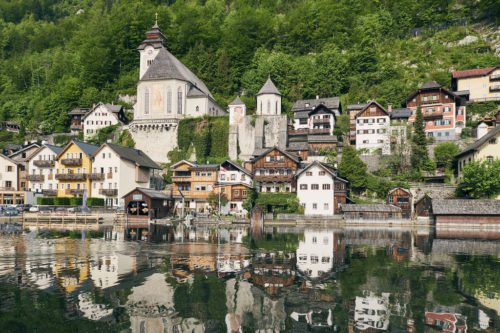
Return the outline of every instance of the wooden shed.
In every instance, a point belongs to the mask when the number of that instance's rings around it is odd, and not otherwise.
[[[432,201],[431,197],[426,194],[414,203],[414,211],[416,216],[419,217],[427,217],[431,215],[432,213]]]
[[[342,206],[342,210],[344,213],[344,219],[347,221],[361,221],[365,220],[370,221],[378,221],[382,222],[386,221],[399,220],[402,218],[402,212],[401,208],[388,204],[347,204]]]
[[[465,199],[444,199],[440,200],[432,200],[432,212],[435,218],[436,226],[462,225],[467,226],[473,226],[483,224],[496,225],[500,225],[500,200],[489,200],[485,199],[481,200]]]
[[[402,218],[410,218],[412,211],[412,195],[409,190],[399,187],[395,188],[388,192],[387,197],[387,203],[401,208],[402,212]]]
[[[124,196],[125,211],[128,218],[140,219],[144,219],[146,220],[150,218],[155,219],[166,217],[173,207],[173,201],[172,194],[167,192],[155,190],[147,188],[136,188]]]

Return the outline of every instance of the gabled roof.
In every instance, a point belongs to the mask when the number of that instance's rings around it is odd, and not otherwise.
[[[207,95],[202,91],[195,86],[191,86],[187,94],[187,97],[206,97]]]
[[[100,101],[96,104],[82,117],[82,121],[92,114],[95,110],[101,106],[103,106],[114,116],[120,121],[118,116],[117,114],[124,108],[120,105],[114,105],[110,103],[106,103],[106,104]]]
[[[452,72],[452,77],[453,79],[470,77],[481,76],[487,75],[500,66],[499,64],[499,66],[477,69],[472,69]]]
[[[195,164],[189,168],[190,170],[199,169],[218,169],[220,165],[221,164]]]
[[[240,97],[238,95],[232,102],[228,104],[229,106],[234,105],[245,105],[245,103],[241,101]]]
[[[83,115],[89,111],[89,108],[85,108],[77,107],[79,108],[75,108],[68,113],[70,115]]]
[[[430,89],[434,89],[442,87],[441,85],[436,82],[432,80],[429,80],[423,84],[419,89],[423,90]]]
[[[457,158],[477,150],[483,146],[485,144],[489,142],[489,140],[496,136],[500,134],[500,125],[490,130],[482,137],[474,142],[474,143],[470,145],[458,154],[456,156]]]
[[[170,169],[174,169],[179,165],[184,163],[190,165],[190,166],[194,166],[196,164],[187,160],[181,160],[177,162],[170,166]]]
[[[263,94],[274,94],[282,96],[281,95],[281,94],[269,76],[267,80],[257,94],[257,96]]]
[[[446,93],[447,95],[451,96],[460,101],[464,99],[445,87],[432,80],[429,80],[423,85],[414,92],[408,97],[407,97],[403,103],[403,106],[406,106],[407,102],[422,91],[439,89]]]
[[[309,169],[314,166],[318,166],[319,167],[325,171],[333,177],[336,177],[336,172],[335,172],[333,167],[321,162],[317,161],[314,161],[308,165],[297,173],[295,177],[297,178],[302,174]]]
[[[287,150],[292,151],[308,151],[309,149],[308,143],[304,141],[291,141],[293,142],[289,142],[289,144]]]
[[[399,119],[403,118],[404,119],[409,118],[412,114],[412,110],[408,108],[395,108],[397,109],[393,109],[390,115],[390,118],[393,119]]]
[[[83,142],[78,140],[71,140],[59,153],[56,157],[57,160],[72,144],[73,144],[77,145],[83,153],[87,155],[90,159],[92,156],[97,150],[100,146]]]
[[[150,157],[140,150],[124,146],[109,143],[105,143],[100,146],[98,150],[93,154],[93,157],[97,156],[98,152],[107,145],[111,149],[122,159],[132,162],[136,165],[142,167],[154,169],[162,169],[159,165],[149,158]]]
[[[141,192],[149,197],[153,199],[165,199],[163,200],[171,199],[172,197],[171,193],[167,193],[162,191],[146,188],[137,187],[123,196],[121,197],[124,198],[136,190]]]
[[[17,162],[9,157],[5,155],[0,153],[0,157],[1,157],[7,160],[12,163],[18,165],[16,164],[20,163],[22,162]]]
[[[294,104],[291,109],[293,112],[307,110],[311,110],[315,108],[321,104],[328,108],[329,109],[339,109],[340,105],[340,101],[339,97],[327,97],[329,98],[307,99],[301,100],[297,100]],[[307,103],[310,106],[306,106]]]
[[[320,103],[309,112],[309,115],[314,115],[312,114],[319,112],[317,111],[323,110],[331,114],[333,114],[334,118],[336,118],[335,112],[330,109],[332,108],[329,108],[323,104],[321,103]]]
[[[266,156],[267,154],[276,149],[277,150],[281,153],[294,161],[294,162],[299,163],[300,161],[300,157],[289,153],[275,146],[276,147],[273,147],[264,151],[264,152],[252,159],[251,163],[253,163],[258,160]]]
[[[434,215],[493,215],[500,216],[500,202],[497,200],[482,200],[460,199],[443,199],[439,200],[432,200],[432,210]]]
[[[22,153],[24,151],[33,148],[33,147],[40,148],[40,145],[37,143],[32,143],[24,147],[19,150],[16,151],[9,155],[10,159],[11,158],[17,155]]]
[[[347,109],[348,111],[355,110],[360,110],[364,108],[365,106],[366,108],[367,103],[358,103],[356,104],[349,104],[347,105]]]
[[[398,187],[394,188],[387,192],[389,193],[386,195],[390,195],[393,192],[399,189],[400,190],[404,191],[405,192],[411,197],[413,197],[410,191],[401,187]]]
[[[236,163],[233,162],[229,160],[226,160],[221,163],[220,162],[220,167],[221,166],[226,163],[231,165],[240,171],[250,176],[252,175],[249,171],[244,168]]]
[[[367,109],[373,104],[374,104],[380,108],[381,108],[384,113],[389,116],[390,115],[386,109],[382,106],[375,100],[372,100],[367,103],[365,107],[358,112],[355,117],[356,119],[359,116]]]
[[[41,146],[34,152],[30,156],[27,160],[31,160],[36,154],[45,148],[47,148],[54,152],[57,156],[63,149],[63,147],[56,146],[48,144],[44,144]]]
[[[165,48],[161,48],[150,66],[141,78],[142,81],[168,79],[179,79],[190,83],[195,86],[204,93],[213,99],[213,97],[209,90],[204,83],[181,62],[167,50]]]

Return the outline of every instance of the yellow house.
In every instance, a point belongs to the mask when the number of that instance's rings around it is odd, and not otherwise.
[[[465,70],[452,72],[452,89],[460,95],[468,96],[469,101],[479,101],[500,100],[500,65],[494,67]]]
[[[62,197],[75,196],[83,196],[84,191],[88,190],[87,194],[88,198],[92,195],[91,190],[91,181],[88,177],[88,173],[91,173],[92,167],[92,156],[100,146],[90,144],[75,140],[73,140],[55,157],[58,163],[58,167],[56,177],[58,181],[58,190],[57,195]]]
[[[491,161],[494,159],[500,159],[500,125],[498,125],[492,129],[479,139],[455,156],[458,162],[458,169],[459,177],[461,177],[463,169],[467,163],[472,161],[487,160]]]

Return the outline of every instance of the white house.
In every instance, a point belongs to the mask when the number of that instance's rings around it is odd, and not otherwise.
[[[98,129],[118,124],[125,124],[127,121],[122,106],[108,103],[105,104],[101,102],[99,102],[82,117],[82,123],[84,134],[85,139],[89,138],[96,134]]]
[[[162,169],[154,162],[142,151],[132,148],[109,143],[105,143],[99,147],[93,155],[92,172],[88,176],[92,183],[92,190],[93,196],[103,198],[108,206],[119,206],[123,205],[123,196],[138,187],[149,187],[151,174],[154,169]]]
[[[27,176],[29,190],[35,192],[42,192],[48,196],[57,196],[58,180],[54,177],[57,172],[58,164],[56,157],[62,150],[64,148],[51,145],[44,144],[35,151],[29,158],[28,165],[29,174]]]
[[[315,161],[296,174],[297,184],[297,196],[300,202],[305,207],[305,215],[314,216],[330,216],[340,212],[340,205],[346,202],[347,181],[337,176],[334,168],[326,164]]]
[[[330,272],[333,266],[334,244],[334,231],[322,230],[306,229],[304,232],[304,239],[300,241],[297,251],[297,267],[302,274],[312,279],[323,277]]]
[[[8,157],[0,153],[0,191],[16,191],[18,188],[18,165],[15,161]]]
[[[372,292],[365,292],[364,297],[356,297],[355,304],[355,310],[354,317],[355,327],[360,330],[366,330],[370,328],[373,328],[381,330],[387,330],[390,322],[389,297],[390,293],[382,293],[381,296],[377,296]]]
[[[322,104],[321,104],[309,112],[296,112],[294,115],[294,129],[308,129],[311,133],[320,132],[326,134],[331,134],[336,122],[336,117],[335,112],[331,110]],[[317,131],[322,130],[324,131]]]
[[[235,163],[229,160],[225,160],[220,164],[217,181],[218,184],[236,184],[240,183],[252,186],[253,181],[252,180],[252,175],[249,171]]]
[[[258,92],[256,97],[257,101],[257,115],[281,115],[281,94],[274,84],[269,75],[267,80],[263,86]]]
[[[366,149],[371,153],[380,148],[384,155],[390,154],[390,140],[389,135],[390,119],[390,115],[386,109],[381,106],[377,101],[369,101],[365,107],[355,116],[356,122],[356,149]]]

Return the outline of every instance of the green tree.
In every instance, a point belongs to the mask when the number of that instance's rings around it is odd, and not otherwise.
[[[219,209],[219,204],[221,208],[222,207],[226,205],[228,202],[227,194],[223,193],[218,194],[220,193],[211,192],[208,197],[207,201],[214,211],[218,211],[220,214]]]
[[[427,145],[427,141],[425,131],[425,124],[421,108],[419,105],[416,112],[416,119],[414,123],[414,131],[412,139],[412,150],[411,163],[413,168],[417,170],[422,170],[424,163],[428,160]]]
[[[367,185],[368,180],[367,171],[367,167],[365,163],[360,159],[353,147],[346,145],[343,150],[341,161],[338,168],[338,172],[340,177],[347,179],[350,183],[351,188],[356,192],[359,193],[365,190]]]
[[[434,153],[435,161],[438,167],[445,167],[448,169],[452,169],[454,163],[455,157],[460,151],[460,149],[456,143],[452,142],[444,142],[437,145],[434,149]]]
[[[500,159],[496,159],[491,162],[485,160],[481,161],[473,161],[465,165],[463,169],[463,176],[462,181],[459,187],[459,190],[472,198],[489,198],[496,197],[500,192],[500,177],[498,176],[500,173]]]
[[[250,213],[254,206],[258,196],[258,192],[254,189],[250,189],[248,190],[247,191],[247,199],[244,200],[242,204],[242,207]]]

